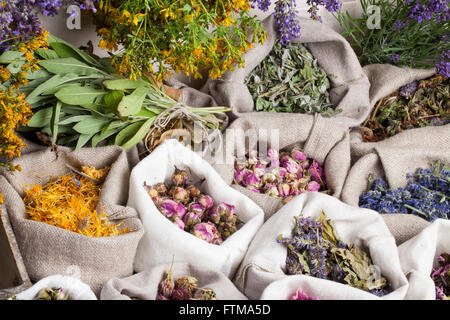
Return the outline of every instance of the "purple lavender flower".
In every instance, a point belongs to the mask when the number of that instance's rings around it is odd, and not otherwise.
[[[396,21],[393,25],[393,30],[398,32],[403,30],[407,25],[409,23],[402,21]]]
[[[290,42],[290,37],[296,38],[300,38],[300,32],[301,28],[299,23],[296,17],[297,16],[296,7],[296,0],[278,0],[276,4],[275,9],[274,15],[277,27],[280,34],[280,41],[282,44],[286,44]]]
[[[414,95],[418,88],[418,81],[414,81],[400,88],[399,92],[400,96],[407,98],[411,98]]]
[[[251,6],[253,8],[255,8],[257,6],[259,10],[261,10],[264,12],[266,12],[270,6],[271,5],[271,1],[269,0],[250,0]]]
[[[400,55],[399,55],[395,53],[393,54],[392,54],[391,58],[394,63],[397,63],[400,59]]]
[[[450,50],[446,50],[440,56],[436,58],[436,69],[437,73],[438,73],[445,77],[450,77]]]

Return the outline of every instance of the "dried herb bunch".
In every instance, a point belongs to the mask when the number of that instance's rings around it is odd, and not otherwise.
[[[198,287],[198,280],[194,277],[188,276],[179,278],[174,282],[172,270],[172,266],[166,273],[163,280],[160,283],[158,287],[158,292],[156,300],[216,300],[216,293],[212,290]]]
[[[413,82],[404,86],[394,93],[389,96],[379,100],[369,118],[365,121],[360,129],[363,136],[364,141],[376,142],[392,136],[404,130],[418,127],[444,125],[450,123],[450,79],[440,75],[436,75],[428,79]]]
[[[437,258],[438,266],[433,269],[431,276],[435,284],[436,294],[436,300],[450,300],[450,253],[443,253]]]
[[[182,230],[189,232],[196,237],[212,244],[220,245],[226,239],[238,230],[241,223],[235,213],[235,206],[223,202],[215,203],[210,195],[202,194],[198,187],[193,184],[188,184],[189,175],[186,171],[175,168],[175,171],[171,178],[171,184],[158,183],[152,186],[144,185],[144,187],[158,209],[166,218],[170,220]]]
[[[379,279],[371,280],[373,275],[373,263],[371,259],[365,252],[355,245],[351,243],[347,244],[340,239],[330,220],[323,211],[317,220],[310,217],[295,217],[296,222],[292,238],[284,238],[281,234],[276,242],[285,244],[288,248],[288,252],[286,260],[286,270],[287,274],[292,275],[302,274],[343,283],[369,292],[376,295],[381,296],[388,294],[391,290],[390,285],[382,275]]]
[[[270,53],[247,77],[245,81],[254,100],[256,111],[275,112],[304,113],[319,113],[330,116],[334,114],[335,112],[329,98],[330,83],[326,73],[319,65],[317,61],[304,45],[294,43],[290,43],[283,45],[279,42],[277,42]]]
[[[28,219],[45,223],[90,237],[97,237],[114,236],[126,233],[130,231],[127,227],[119,230],[120,224],[109,224],[108,217],[105,213],[97,214],[96,209],[100,196],[101,186],[91,179],[103,181],[109,171],[109,166],[98,170],[92,167],[82,167],[81,172],[84,176],[76,174],[68,174],[60,176],[52,180],[44,186],[39,185],[27,186],[25,189],[25,195],[24,202]]]
[[[450,168],[437,162],[429,168],[425,169],[418,169],[416,173],[407,175],[410,180],[405,188],[390,189],[388,184],[383,178],[379,178],[373,181],[370,175],[368,191],[360,196],[359,206],[377,211],[381,213],[405,213],[417,215],[429,221],[433,221],[437,219],[450,219]]]

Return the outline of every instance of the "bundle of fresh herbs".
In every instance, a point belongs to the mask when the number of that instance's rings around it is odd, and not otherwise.
[[[444,125],[450,123],[450,79],[440,75],[437,75],[429,79],[413,82],[404,86],[394,93],[389,96],[382,99],[377,103],[369,118],[363,123],[360,129],[363,136],[364,141],[374,142],[383,140],[388,137],[392,136],[406,129],[435,125]]]
[[[109,59],[94,57],[51,35],[48,39],[50,49],[37,49],[37,53],[42,59],[39,63],[41,70],[31,73],[27,76],[30,81],[22,91],[26,96],[26,102],[31,105],[34,114],[25,130],[40,131],[52,136],[52,143],[80,148],[90,142],[93,147],[103,141],[107,144],[116,144],[128,149],[145,139],[151,142],[147,147],[150,152],[160,136],[168,129],[181,128],[187,125],[193,131],[196,123],[202,137],[208,135],[208,130],[219,128],[223,121],[214,115],[225,113],[229,109],[220,107],[204,108],[194,108],[179,103],[167,95],[159,84],[150,77],[144,76],[136,80],[123,79],[113,71]],[[8,51],[10,55],[16,51]]]
[[[335,112],[329,98],[330,83],[326,73],[319,65],[317,61],[304,45],[291,43],[284,45],[277,41],[270,54],[246,77],[245,82],[254,100],[256,111],[275,112],[306,113],[319,113],[330,116],[334,114]]]
[[[450,219],[450,168],[437,162],[428,169],[419,169],[413,174],[407,174],[411,180],[405,188],[390,189],[387,182],[380,178],[373,181],[369,176],[369,186],[368,191],[360,196],[359,206],[377,211],[380,213],[405,213],[417,215],[429,221],[433,221],[437,219]]]
[[[355,245],[350,243],[344,243],[339,237],[330,219],[329,220],[324,212],[315,220],[311,217],[295,216],[296,222],[292,238],[284,238],[281,234],[276,242],[284,244],[288,247],[288,252],[286,260],[286,270],[287,274],[292,275],[302,274],[319,278],[326,279],[350,285],[350,286],[364,290],[376,295],[381,296],[385,295],[391,292],[390,283],[382,276],[378,279],[372,280],[372,269],[373,263],[371,259],[365,252]]]
[[[437,258],[438,266],[432,270],[431,276],[435,284],[436,296],[436,300],[450,300],[450,254],[448,251],[447,253],[443,253]]]
[[[446,77],[450,76],[450,46],[449,42],[450,14],[449,2],[445,0],[398,0],[394,1],[386,0],[359,0],[362,7],[362,15],[359,19],[352,17],[349,13],[337,12],[335,16],[344,30],[342,34],[350,41],[358,54],[362,65],[377,63],[391,63],[396,65],[423,68],[429,68],[436,67],[437,72]]]

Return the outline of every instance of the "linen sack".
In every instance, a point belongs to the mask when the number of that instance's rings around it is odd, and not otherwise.
[[[157,265],[172,262],[173,255],[177,261],[189,263],[210,268],[221,272],[230,277],[233,276],[243,258],[251,240],[263,223],[264,215],[262,210],[248,198],[230,187],[224,182],[211,166],[198,155],[175,140],[170,139],[165,141],[135,167],[131,173],[128,205],[134,208],[138,211],[144,227],[145,233],[138,246],[135,263],[135,271],[140,272],[149,269]],[[175,166],[179,169],[186,169],[190,174],[191,179],[188,183],[199,183],[199,189],[204,193],[211,196],[215,203],[224,202],[235,206],[238,219],[242,221],[244,225],[220,245],[211,244],[181,229],[163,215],[157,208],[144,188],[144,182],[148,185],[153,185],[161,182],[170,183]]]
[[[363,122],[370,113],[369,99],[369,81],[361,66],[355,53],[348,42],[338,33],[326,25],[316,21],[298,17],[302,29],[300,39],[292,39],[292,43],[307,44],[309,49],[320,65],[330,77],[331,88],[330,92],[330,99],[336,110],[343,110],[333,118],[336,122],[344,124],[348,127],[358,125]],[[211,95],[219,105],[229,106],[232,110],[232,118],[241,117],[243,113],[254,113],[254,101],[245,83],[245,79],[270,53],[278,37],[278,33],[275,19],[271,15],[262,21],[264,28],[267,32],[267,40],[261,45],[257,45],[244,54],[245,67],[226,72],[220,79],[209,79],[200,90]],[[301,114],[295,113],[286,114],[286,120],[298,123],[303,118]],[[271,118],[280,114],[264,113],[266,117]]]
[[[112,279],[107,282],[102,290],[100,300],[130,300],[133,298],[137,298],[141,300],[155,300],[158,293],[158,288],[159,284],[164,278],[167,271],[171,268],[171,264],[162,264],[154,267],[150,270],[138,273],[130,277],[123,279]],[[209,268],[205,268],[186,263],[174,263],[172,270],[174,281],[182,277],[190,276],[195,277],[198,281],[197,287],[212,289],[216,294],[217,300],[248,300],[234,285],[233,282],[222,273]]]
[[[264,155],[263,147],[289,151],[294,147],[299,147],[307,157],[315,160],[324,168],[327,187],[335,197],[339,197],[350,166],[350,144],[348,130],[345,126],[338,125],[331,119],[320,116],[296,115],[297,122],[291,120],[289,114],[275,114],[270,118],[264,113],[249,113],[235,120],[228,128],[220,148],[209,153],[207,159],[228,184],[232,184],[234,173],[234,157],[240,152],[259,149]],[[265,220],[282,207],[282,201],[267,195],[253,192],[240,185],[233,184],[232,187],[250,198],[262,208],[265,214]]]
[[[292,293],[292,286],[273,286],[274,291],[284,288],[289,289],[284,293],[270,293],[264,290],[275,281],[284,280],[288,282],[292,281],[302,285],[301,289],[311,296],[320,299],[378,299],[380,298],[363,290],[354,288],[348,285],[304,275],[286,275],[286,267],[287,247],[283,244],[277,243],[277,236],[291,237],[295,224],[295,217],[302,213],[304,217],[311,217],[315,219],[324,211],[327,216],[332,222],[339,237],[346,243],[353,243],[370,255],[374,265],[378,266],[381,273],[391,284],[393,292],[381,298],[386,299],[403,299],[408,288],[408,282],[401,269],[397,248],[394,240],[382,219],[375,211],[348,206],[335,198],[321,193],[310,192],[298,196],[288,203],[268,220],[258,232],[251,244],[234,280],[238,288],[242,292],[250,299],[260,299],[264,293],[264,298],[284,298]]]
[[[398,248],[400,261],[403,271],[408,276],[409,286],[405,299],[418,300],[435,300],[436,296],[435,285],[431,277],[432,269],[437,266],[437,257],[443,253],[450,253],[450,220],[438,219],[413,238],[404,243]]]
[[[70,300],[97,300],[96,296],[89,286],[78,279],[73,277],[61,275],[53,275],[42,279],[28,289],[16,295],[17,300],[33,300],[42,288],[61,288],[64,292],[70,296]]]
[[[133,272],[133,263],[138,243],[143,234],[143,228],[135,210],[125,206],[128,192],[129,174],[129,166],[126,153],[121,147],[111,146],[112,147],[84,148],[75,152],[65,147],[56,147],[55,152],[48,148],[25,154],[13,162],[22,166],[22,172],[12,172],[1,170],[0,183],[0,193],[4,195],[5,205],[8,214],[30,279],[34,282],[53,274],[70,274],[79,275],[81,280],[91,286],[95,293],[99,293],[104,283],[111,278],[130,276]],[[110,165],[110,170],[103,184],[97,209],[98,213],[104,211],[111,223],[124,223],[118,228],[128,228],[134,231],[118,236],[93,238],[40,222],[27,219],[23,200],[24,194],[24,188],[28,185],[43,185],[49,182],[51,178],[66,174],[71,173],[66,164],[78,169],[84,165],[100,168]]]

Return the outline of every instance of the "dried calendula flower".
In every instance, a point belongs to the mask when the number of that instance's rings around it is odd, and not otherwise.
[[[83,176],[76,174],[67,174],[55,178],[43,186],[39,185],[27,186],[25,189],[25,196],[24,201],[26,212],[28,219],[45,223],[90,237],[97,237],[114,236],[126,233],[131,231],[127,228],[119,230],[120,225],[110,224],[105,213],[97,214],[96,208],[100,199],[101,185]],[[98,181],[103,181],[109,170],[109,166],[99,170],[91,167],[82,167],[82,173]]]

